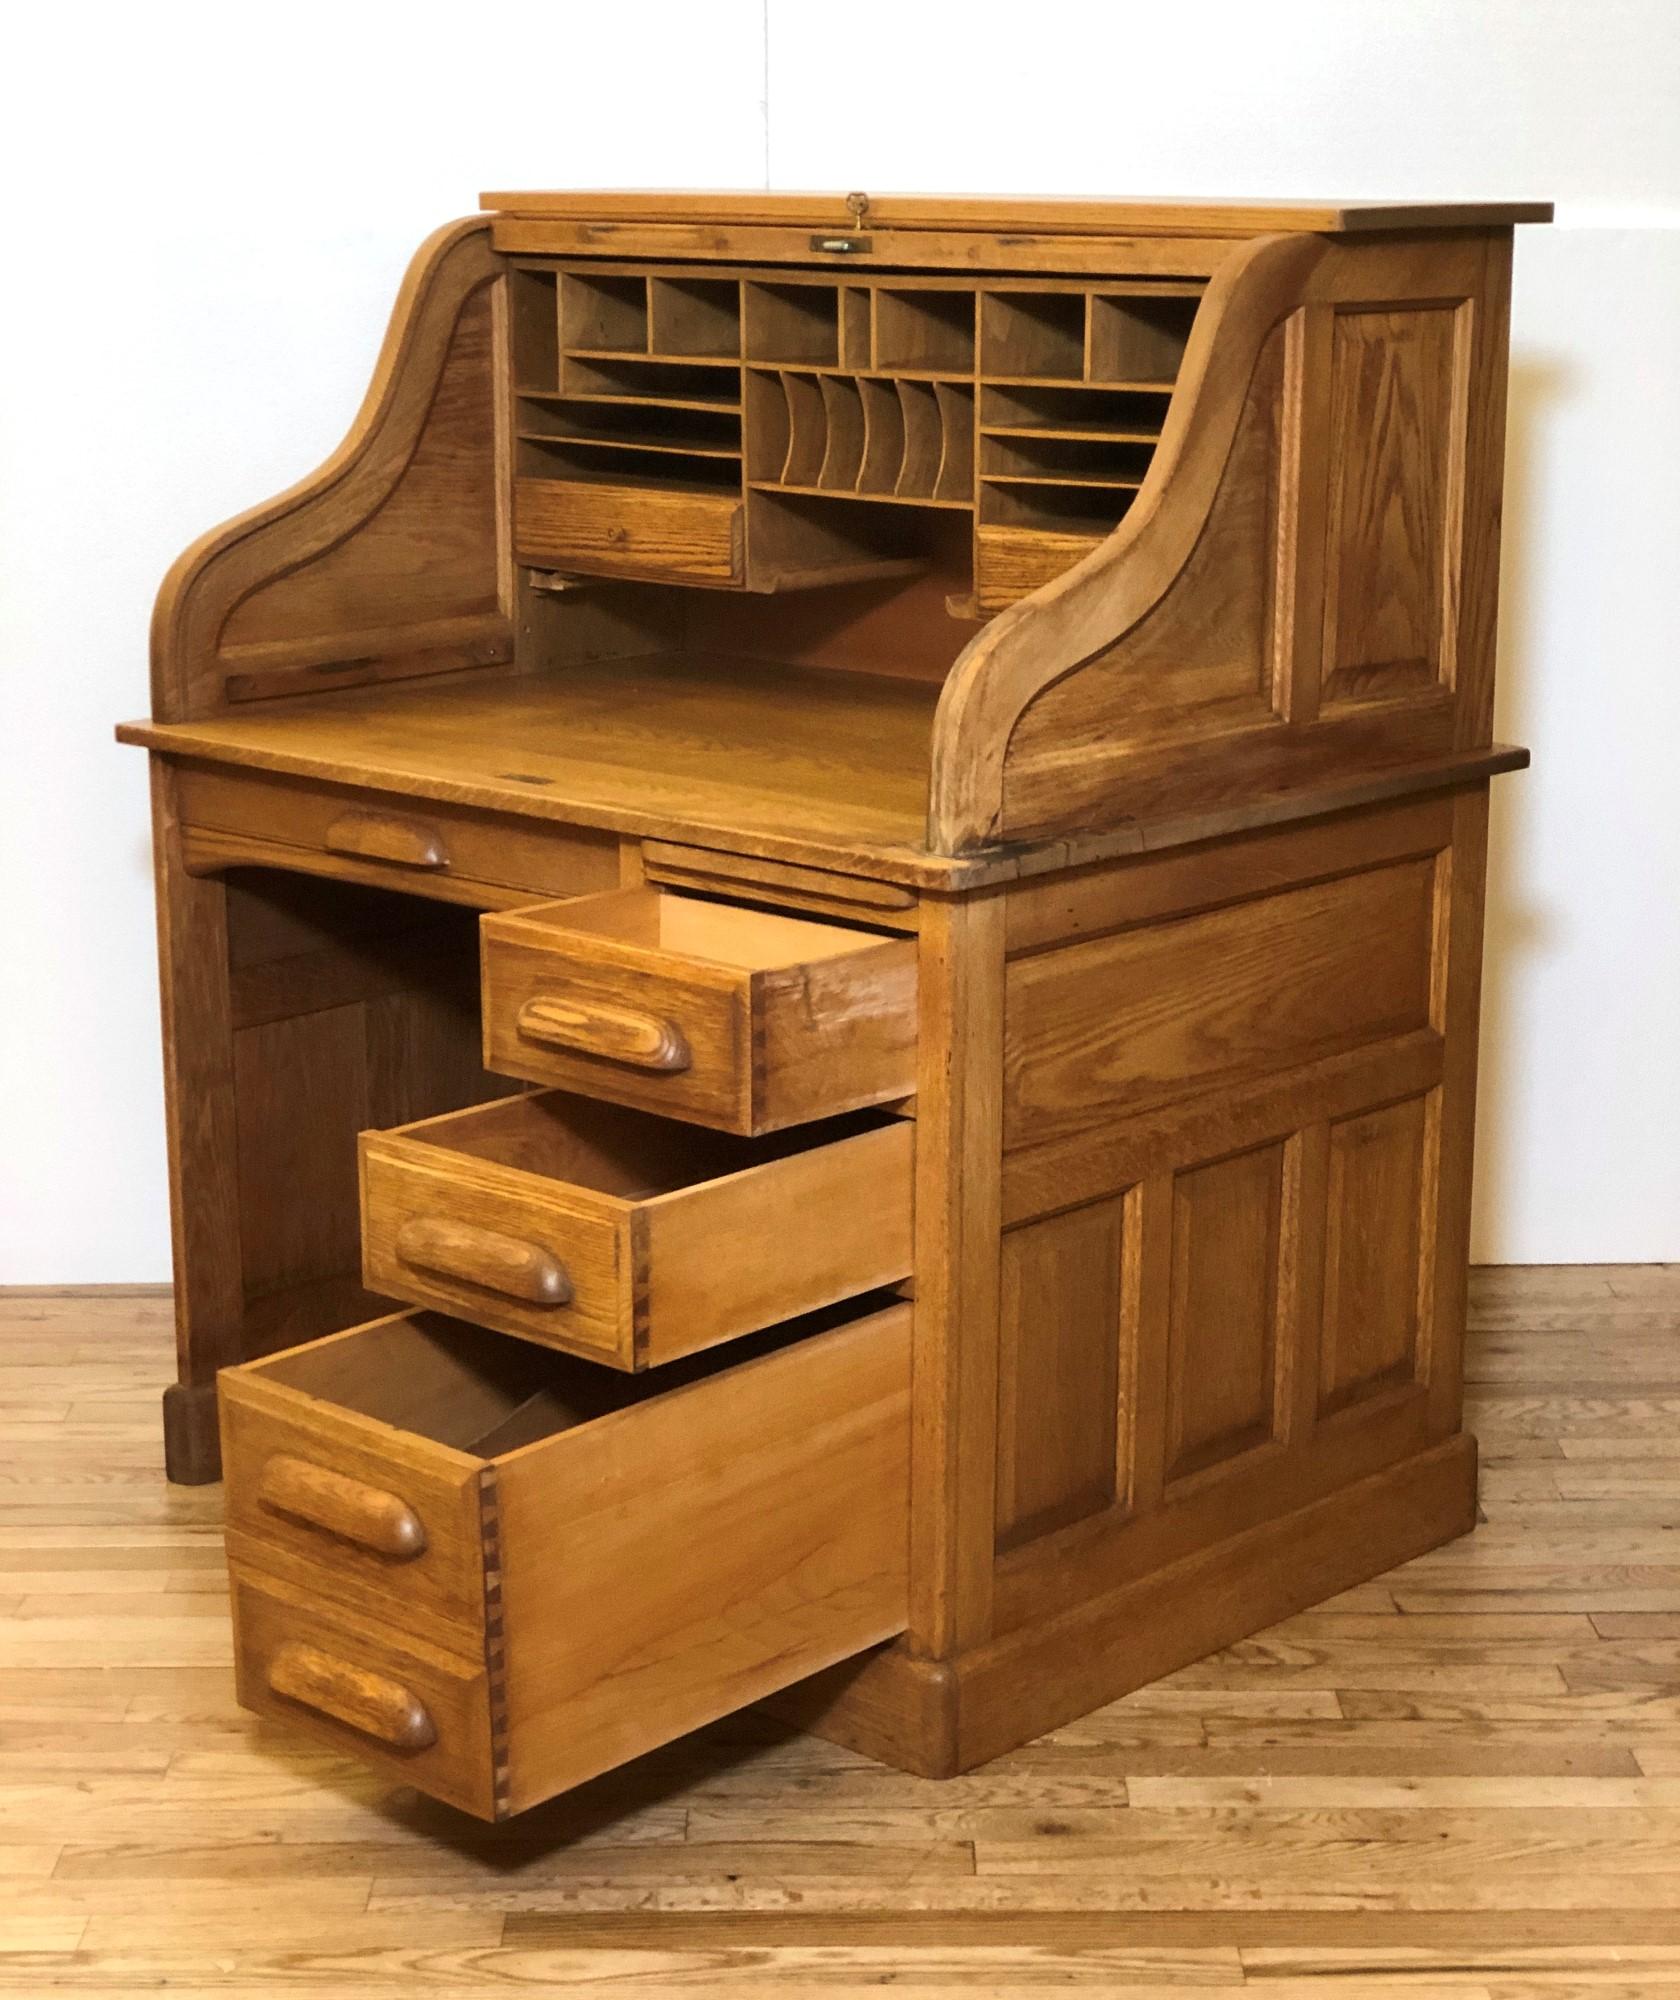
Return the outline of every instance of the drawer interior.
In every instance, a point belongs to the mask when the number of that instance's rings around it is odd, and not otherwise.
[[[577,939],[596,939],[641,950],[729,967],[742,972],[776,971],[817,960],[843,956],[883,941],[876,933],[660,890],[636,888],[607,892],[509,913],[521,925],[551,923],[556,930]]]
[[[292,1350],[259,1365],[264,1380],[454,1450],[485,1457],[502,1447],[495,1441],[517,1413],[542,1405],[547,1427],[530,1436],[550,1435],[635,1400],[636,1378],[617,1376],[542,1348],[431,1312],[419,1312],[374,1322],[346,1337]],[[621,1384],[632,1393],[614,1394]]]
[[[531,1093],[427,1121],[406,1130],[405,1138],[493,1165],[582,1188],[626,1203],[650,1200],[781,1160],[810,1148],[895,1124],[889,1113],[860,1112],[825,1122],[821,1127],[747,1138],[682,1124],[654,1114],[556,1091]]]
[[[795,917],[659,888],[640,887],[487,915],[482,922],[485,1061],[499,1071],[741,1134],[761,1133],[907,1097],[914,1092],[917,975],[915,940],[849,925]]]
[[[716,1349],[671,1363],[652,1375],[626,1374],[426,1309],[397,1315],[248,1366],[237,1371],[432,1443],[489,1461],[820,1334],[896,1303],[891,1295],[878,1291],[790,1320]]]

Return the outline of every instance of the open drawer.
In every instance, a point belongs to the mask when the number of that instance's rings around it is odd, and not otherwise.
[[[916,971],[914,940],[727,904],[660,889],[635,887],[486,916],[481,922],[485,1067],[733,1132],[756,1134],[907,1096],[915,1089]]]
[[[912,1267],[912,1126],[885,1113],[865,1111],[802,1133],[746,1139],[692,1129],[646,1113],[553,1091],[516,1096],[360,1138],[364,1282],[376,1292],[469,1317],[483,1325],[626,1369],[647,1367],[908,1276]]]
[[[876,1303],[849,1318],[837,1311],[778,1328],[727,1354],[679,1364],[656,1381],[621,1376],[430,1313],[393,1316],[224,1373],[219,1380],[240,1701],[261,1714],[293,1721],[420,1789],[489,1819],[517,1811],[900,1632],[906,1620],[909,1307]]]

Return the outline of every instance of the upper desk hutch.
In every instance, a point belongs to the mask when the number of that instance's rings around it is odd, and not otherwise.
[[[1491,741],[1511,231],[1544,205],[1143,204],[841,195],[501,194],[421,247],[351,435],[315,475],[196,543],[165,581],[153,629],[154,719],[119,732],[152,753],[181,1365],[164,1407],[170,1477],[225,1482],[241,1694],[473,1813],[502,1817],[749,1701],[927,1774],[967,1766],[1470,1526],[1476,1473],[1460,1397],[1488,779],[1525,761]]]

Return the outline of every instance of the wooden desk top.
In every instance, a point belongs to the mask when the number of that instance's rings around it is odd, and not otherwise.
[[[440,799],[623,832],[734,848],[789,860],[894,875],[928,864],[925,842],[930,732],[940,687],[925,682],[708,655],[684,655],[579,665],[549,675],[484,677],[444,685],[390,684],[284,703],[254,703],[200,722],[124,724],[119,739],[172,754]]]
[[[1145,822],[1127,821],[1076,841],[1050,840],[955,857],[928,851],[926,829],[931,726],[941,688],[924,682],[705,653],[594,663],[543,676],[479,675],[461,682],[386,684],[303,701],[255,702],[203,721],[122,724],[118,739],[169,754],[750,854],[937,889],[965,889],[1119,854],[1182,845],[1230,832],[1463,783],[1527,764],[1527,752],[1497,746]]]

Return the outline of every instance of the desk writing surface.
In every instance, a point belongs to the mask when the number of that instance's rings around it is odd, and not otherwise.
[[[437,685],[390,684],[302,701],[255,703],[196,722],[125,725],[121,737],[167,753],[643,834],[698,840],[734,838],[814,859],[924,852],[929,740],[939,687],[907,680],[716,656],[666,655]]]

